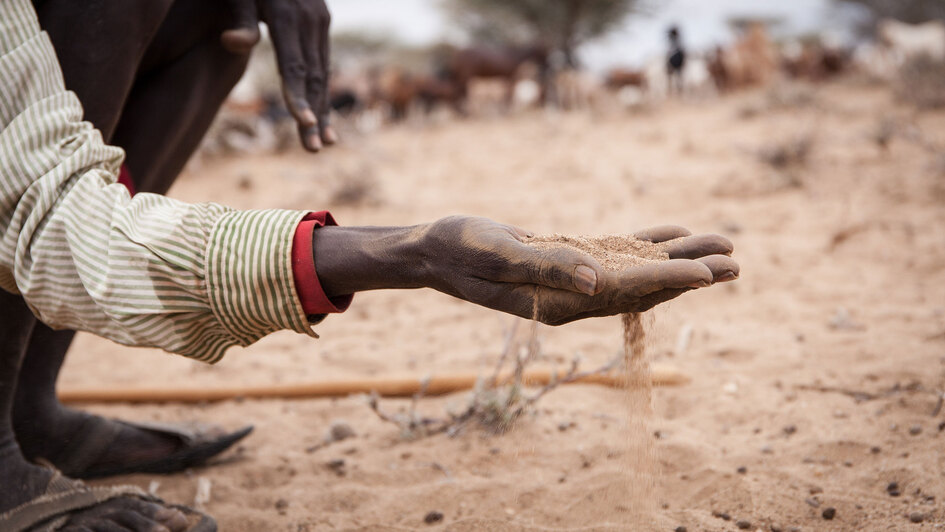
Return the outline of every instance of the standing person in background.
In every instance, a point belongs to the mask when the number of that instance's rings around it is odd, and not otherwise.
[[[674,25],[668,30],[669,50],[667,58],[667,68],[668,94],[682,95],[684,83],[683,75],[685,66],[686,54],[682,44],[679,28]]]
[[[523,244],[523,230],[480,218],[454,217],[410,227],[335,228],[330,213],[280,210],[237,211],[212,203],[192,205],[147,192],[133,196],[116,182],[125,153],[104,141],[102,133],[84,120],[80,99],[66,88],[53,44],[28,0],[0,1],[0,288],[0,526],[1,530],[134,531],[215,531],[214,520],[190,509],[168,506],[134,487],[90,487],[26,459],[41,457],[21,446],[19,411],[36,417],[28,430],[46,431],[43,442],[66,466],[75,466],[76,457],[94,456],[92,466],[141,464],[169,450],[134,428],[100,419],[93,422],[119,432],[103,447],[92,431],[63,432],[47,423],[86,422],[81,412],[54,412],[55,377],[63,360],[33,346],[38,319],[53,329],[85,330],[127,345],[156,347],[208,362],[217,362],[231,345],[248,345],[276,330],[289,329],[305,334],[329,312],[343,312],[357,290],[427,287],[504,312],[530,317],[538,288],[542,294],[541,320],[554,325],[588,317],[642,311],[694,288],[737,278],[738,266],[728,256],[732,244],[714,235],[691,236],[679,227],[663,227],[638,234],[653,241],[668,240],[671,260],[612,274],[582,252],[539,251]],[[76,55],[89,84],[97,77],[119,87],[118,95],[88,101],[90,114],[98,103],[114,140],[127,128],[128,163],[134,175],[174,176],[202,133],[194,130],[216,112],[230,77],[220,81],[219,20],[202,11],[218,1],[181,0],[140,6],[122,2],[90,6],[86,22],[65,16],[62,24],[80,29],[91,23],[95,40],[65,42]],[[299,122],[304,144],[312,151],[331,140],[321,116],[327,78],[327,11],[320,0],[307,3],[273,0],[260,4],[258,15],[286,31],[285,49],[274,36],[289,107]],[[224,29],[222,43],[227,50],[249,50],[255,37],[255,3],[230,2],[248,9],[234,33]],[[162,31],[162,22],[175,30],[168,49],[150,48]],[[41,11],[56,1],[37,2]]]

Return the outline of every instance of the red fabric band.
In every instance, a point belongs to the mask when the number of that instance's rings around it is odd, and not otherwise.
[[[131,196],[134,196],[136,192],[134,183],[133,183],[130,172],[125,164],[123,163],[120,168],[120,172],[118,176],[118,183],[123,184],[128,190]]]
[[[310,321],[315,321],[319,318],[311,316],[343,312],[349,307],[354,295],[349,295],[330,298],[326,296],[317,276],[315,268],[312,240],[314,230],[319,227],[337,224],[328,211],[320,211],[307,214],[299,224],[294,234],[292,252],[292,263],[295,287],[304,311],[310,316]]]

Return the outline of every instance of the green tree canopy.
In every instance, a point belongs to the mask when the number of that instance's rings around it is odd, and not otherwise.
[[[945,0],[836,0],[841,3],[862,5],[872,12],[877,18],[892,18],[911,23],[920,23],[936,19],[945,21]]]
[[[641,0],[444,0],[445,7],[452,18],[476,41],[510,44],[518,44],[540,42],[564,52],[569,62],[574,63],[574,50],[585,42],[604,35],[620,26],[626,17],[640,7]]]

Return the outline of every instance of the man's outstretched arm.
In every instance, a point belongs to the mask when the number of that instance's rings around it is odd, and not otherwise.
[[[299,226],[310,213],[278,210],[236,211],[217,204],[189,204],[146,193],[133,198],[114,180],[123,153],[104,144],[99,133],[81,118],[83,112],[75,95],[65,90],[52,46],[39,28],[28,0],[3,0],[0,9],[0,288],[21,293],[37,316],[51,326],[84,330],[130,345],[154,346],[210,362],[218,360],[229,345],[246,345],[279,328],[313,334],[297,287],[315,283],[321,296],[338,301],[355,292],[368,289],[429,287],[482,305],[523,316],[530,316],[536,286],[543,287],[541,320],[551,323],[645,309],[694,288],[735,277],[739,268],[728,256],[732,245],[716,235],[681,238],[670,255],[680,258],[615,274],[603,271],[591,257],[575,252],[538,252],[523,244],[521,230],[480,218],[450,217],[431,224],[404,228],[309,228],[309,253],[299,253]],[[650,238],[654,240],[675,239],[689,233],[672,228]],[[310,265],[308,278],[298,279],[293,262]]]

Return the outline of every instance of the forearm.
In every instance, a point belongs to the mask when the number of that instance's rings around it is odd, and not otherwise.
[[[332,226],[322,227],[314,231],[313,242],[313,252],[316,270],[322,287],[329,298],[367,290],[399,288],[420,288],[428,285],[428,266],[422,243],[422,238],[426,224],[406,227],[344,227]]]

